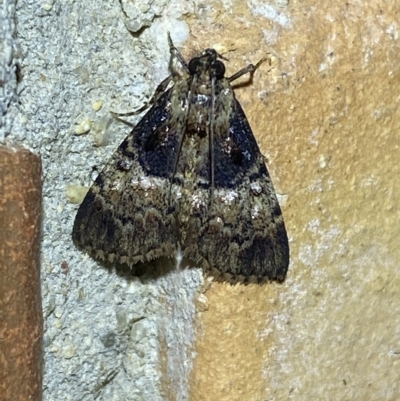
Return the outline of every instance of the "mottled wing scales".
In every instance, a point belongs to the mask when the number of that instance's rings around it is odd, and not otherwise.
[[[168,196],[173,156],[171,152],[176,144],[167,142],[175,141],[177,137],[166,137],[166,133],[173,128],[165,125],[165,121],[170,121],[168,107],[169,92],[166,92],[148,112],[125,140],[121,144],[95,181],[78,210],[73,229],[73,239],[75,244],[96,259],[108,263],[125,263],[131,266],[140,261],[147,261],[163,256],[172,257],[176,251],[179,241],[176,214],[173,203],[169,202]],[[156,146],[156,142],[165,143],[165,146]],[[157,177],[153,174],[160,171]]]
[[[229,139],[230,153],[223,152],[215,158],[215,176],[216,188],[209,211],[204,217],[198,237],[198,252],[206,262],[205,268],[213,275],[232,282],[244,280],[249,281],[263,282],[269,279],[281,281],[285,278],[289,261],[289,252],[288,241],[280,207],[263,158],[240,104],[235,100],[231,112],[229,124]],[[218,138],[217,143],[223,146],[224,138]]]
[[[225,191],[217,190],[214,197],[221,202],[217,205],[213,205],[208,214],[208,220],[200,232],[199,239],[199,252],[207,262],[206,270],[210,270],[211,274],[218,277],[222,274],[224,279],[231,281],[245,279],[260,282],[270,279],[282,281],[286,274],[288,266],[288,246],[286,232],[278,202],[275,197],[271,197],[271,183],[267,181],[265,177],[260,177],[263,182],[256,180],[244,183],[229,194]],[[254,183],[258,187],[252,190],[249,183]]]

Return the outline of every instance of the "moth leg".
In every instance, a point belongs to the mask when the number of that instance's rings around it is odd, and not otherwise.
[[[154,93],[154,94],[150,100],[147,104],[147,106],[155,104],[166,90],[172,79],[172,76],[170,75],[161,82],[157,87]]]
[[[123,113],[119,113],[111,111],[112,116],[117,120],[129,126],[133,127],[136,125],[120,118],[123,117],[127,117],[139,114],[148,108],[153,105],[159,100],[161,96],[167,89],[169,85],[173,79],[181,76],[178,69],[173,65],[173,59],[177,59],[183,69],[188,70],[187,64],[181,53],[179,51],[174,45],[171,37],[168,31],[168,42],[169,44],[171,57],[169,66],[171,74],[158,85],[152,97],[149,101],[145,103],[138,109],[131,112]]]
[[[110,112],[113,118],[119,122],[120,122],[133,128],[135,127],[135,124],[132,123],[121,118],[119,117],[122,116],[128,116],[136,114],[136,112],[124,113],[118,113],[111,111]]]
[[[233,82],[235,80],[248,73],[250,74],[250,80],[256,70],[261,64],[263,62],[267,59],[266,58],[262,58],[256,65],[251,64],[244,68],[239,71],[227,79],[229,82]]]
[[[159,100],[161,96],[166,90],[168,86],[172,79],[172,76],[170,75],[159,84],[154,94],[151,99],[138,109],[131,112],[123,113],[119,113],[111,111],[111,115],[118,121],[123,123],[131,127],[135,127],[136,125],[129,122],[120,117],[127,117],[139,114],[154,104]]]

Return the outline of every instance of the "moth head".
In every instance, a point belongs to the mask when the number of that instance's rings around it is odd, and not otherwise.
[[[213,49],[207,49],[198,57],[192,58],[189,62],[188,67],[190,75],[199,77],[208,77],[208,79],[214,78],[218,80],[223,78],[225,73],[225,66],[222,61],[219,60],[219,58],[223,58]]]

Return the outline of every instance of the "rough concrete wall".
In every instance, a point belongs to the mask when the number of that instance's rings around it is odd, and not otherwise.
[[[21,53],[18,41],[15,39],[16,35],[15,10],[16,6],[14,0],[6,0],[0,4],[0,41],[1,45],[0,54],[0,140],[3,144],[5,139],[12,131],[16,123],[15,121],[18,117],[18,110],[17,85],[19,73],[19,64]]]

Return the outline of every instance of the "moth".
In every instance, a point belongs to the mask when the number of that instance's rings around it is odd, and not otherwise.
[[[76,215],[72,235],[75,245],[95,259],[108,265],[126,264],[131,267],[139,262],[147,262],[157,258],[181,255],[203,269],[205,273],[227,282],[261,283],[270,280],[283,281],[288,270],[289,258],[288,239],[280,207],[266,165],[242,108],[235,96],[231,83],[245,74],[253,74],[260,64],[250,65],[227,79],[223,59],[214,49],[208,49],[187,63],[169,38],[171,75],[160,84],[151,101],[152,106],[117,149],[89,190]]]

